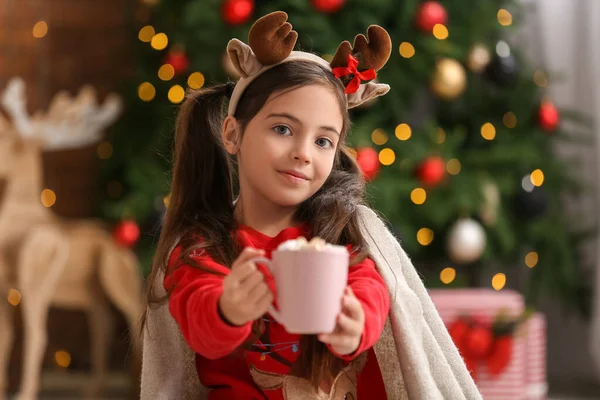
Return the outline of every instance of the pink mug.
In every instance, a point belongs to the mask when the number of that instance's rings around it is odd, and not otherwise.
[[[275,320],[284,326],[289,333],[300,334],[310,334],[331,333],[335,328],[337,318],[341,310],[342,299],[347,283],[349,263],[349,254],[346,248],[342,246],[331,246],[325,249],[318,250],[310,248],[298,250],[276,250],[272,252],[272,260],[261,257],[253,260],[253,262],[268,266],[274,277],[277,293],[278,310],[272,305],[269,312]]]

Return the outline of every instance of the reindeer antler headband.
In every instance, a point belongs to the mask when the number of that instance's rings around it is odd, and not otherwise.
[[[391,39],[386,30],[376,25],[371,25],[367,31],[367,37],[361,34],[356,35],[353,46],[347,40],[341,43],[330,63],[315,54],[299,51],[293,51],[298,35],[287,20],[287,13],[278,10],[261,18],[254,23],[249,32],[248,45],[237,39],[232,39],[227,46],[228,56],[241,77],[235,86],[228,106],[228,115],[234,115],[242,94],[254,79],[269,69],[282,63],[296,61],[307,61],[314,62],[333,72],[335,76],[342,79],[346,88],[347,106],[350,109],[376,97],[386,94],[390,89],[389,85],[372,82],[362,83],[376,78],[376,72],[385,65],[391,54]]]

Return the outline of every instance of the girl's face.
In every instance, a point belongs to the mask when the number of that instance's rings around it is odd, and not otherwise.
[[[343,118],[338,101],[331,89],[322,85],[309,85],[271,95],[259,113],[248,123],[241,142],[237,149],[240,185],[240,189],[244,197],[267,201],[281,207],[295,207],[309,198],[319,190],[331,172],[343,125]]]

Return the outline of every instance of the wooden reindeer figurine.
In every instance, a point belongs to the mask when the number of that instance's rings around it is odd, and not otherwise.
[[[43,146],[66,147],[89,142],[117,116],[120,105],[115,98],[108,99],[105,107],[97,107],[86,90],[75,101],[58,94],[46,115],[38,114],[32,119],[26,115],[23,83],[17,80],[11,82],[1,98],[1,104],[12,118],[12,124],[0,120],[0,241],[0,293],[7,293],[8,288],[16,288],[22,295],[21,307],[24,324],[24,349],[22,381],[17,399],[28,400],[37,398],[42,361],[47,342],[46,323],[49,306],[85,310],[89,315],[93,372],[93,381],[88,390],[88,395],[92,397],[100,396],[107,363],[107,356],[112,325],[108,299],[125,315],[131,327],[131,337],[136,353],[139,349],[136,321],[141,313],[142,281],[137,259],[130,250],[119,246],[101,223],[90,220],[66,220],[55,215],[40,202],[42,183],[41,152]],[[5,300],[0,303],[0,400],[6,397],[7,366],[12,344],[13,333],[11,313],[12,307]],[[60,140],[48,141],[45,136],[61,131]]]

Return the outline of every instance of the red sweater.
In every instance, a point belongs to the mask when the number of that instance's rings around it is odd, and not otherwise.
[[[281,389],[263,391],[255,385],[249,371],[253,366],[262,371],[285,375],[298,356],[298,335],[288,333],[283,326],[274,321],[268,314],[264,316],[265,330],[260,339],[255,342],[250,350],[237,350],[251,334],[251,323],[238,327],[227,324],[219,315],[218,301],[223,289],[223,277],[180,263],[181,246],[177,246],[169,257],[168,273],[163,284],[167,290],[172,289],[169,301],[169,309],[191,349],[196,352],[196,365],[200,382],[210,389],[209,400],[226,399],[284,399]],[[351,356],[338,356],[348,362],[364,351],[369,351],[367,363],[359,376],[358,385],[358,399],[378,400],[386,398],[380,370],[372,347],[379,338],[389,311],[390,302],[388,289],[375,268],[373,261],[368,259],[349,268],[348,283],[364,309],[366,319],[364,331],[358,350]],[[243,247],[249,246],[265,250],[269,259],[273,250],[284,241],[302,236],[308,237],[308,227],[304,225],[300,227],[286,228],[275,237],[270,237],[247,226],[239,227],[237,238]],[[205,267],[226,274],[230,272],[229,268],[217,263],[204,252],[193,254],[194,260]],[[266,267],[258,266],[265,275],[268,286],[275,293],[274,279]]]

